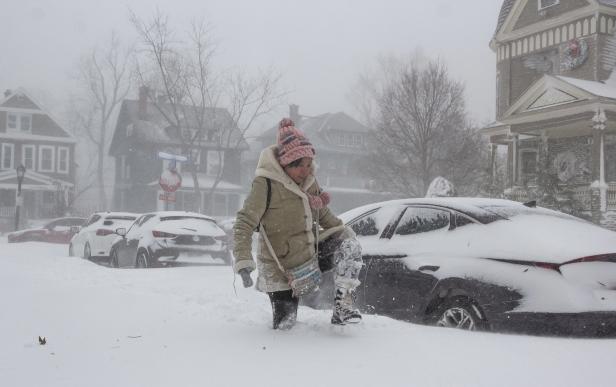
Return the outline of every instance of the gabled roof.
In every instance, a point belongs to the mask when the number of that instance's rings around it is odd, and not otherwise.
[[[180,141],[176,137],[177,130],[171,125],[165,115],[172,117],[172,106],[168,104],[162,104],[158,105],[148,102],[146,109],[146,117],[140,117],[138,100],[124,100],[120,112],[110,147],[110,153],[113,153],[116,148],[123,143],[126,137],[131,137],[141,142],[146,142],[158,144],[170,144],[179,145]],[[204,108],[202,120],[206,134],[209,130],[218,130],[223,128],[223,133],[231,135],[223,140],[223,145],[228,143],[233,149],[247,149],[248,147],[244,137],[227,110],[222,108]],[[182,125],[183,129],[195,129],[199,127],[198,118],[199,110],[187,105],[179,105]],[[216,141],[209,141],[205,139],[200,142],[199,146],[213,148],[217,145]]]
[[[352,152],[356,152],[357,148],[350,148],[334,145],[331,141],[327,134],[336,131],[366,134],[370,132],[370,129],[342,111],[336,113],[327,113],[313,117],[302,117],[300,121],[296,122],[296,126],[305,134],[317,150],[328,150],[343,151],[347,150]],[[269,129],[258,137],[262,144],[270,144],[275,142],[277,134],[278,127],[276,126]]]
[[[516,0],[504,0],[498,17],[497,28],[496,26],[495,34],[500,30],[508,16]]]
[[[503,116],[503,120],[505,121],[512,116],[542,110],[573,103],[595,99],[600,96],[581,87],[582,83],[592,84],[598,89],[599,82],[584,81],[576,79],[558,76],[554,76],[546,74],[527,89],[510,107]]]
[[[598,82],[568,77],[560,76],[556,76],[556,78],[560,79],[578,88],[596,96],[614,99],[616,100],[616,87],[607,84],[602,82]],[[616,0],[613,1],[616,3]]]
[[[500,30],[501,30],[515,6],[519,2],[524,0],[504,0],[502,4],[501,9],[499,13],[497,24],[494,34],[495,37]],[[616,7],[616,0],[590,0],[590,4],[598,4],[608,6]],[[563,1],[568,1],[566,0],[560,0]]]
[[[55,132],[51,137],[66,138],[73,139],[73,136],[61,126],[52,114],[44,108],[42,104],[29,94],[26,89],[20,87],[20,88],[10,91],[4,95],[0,102],[0,107],[3,110],[20,109],[24,109],[28,111],[34,111],[39,114],[44,115],[48,117]]]
[[[510,125],[534,123],[547,120],[558,121],[567,116],[578,116],[584,114],[590,114],[598,108],[616,112],[616,87],[609,84],[560,76],[554,76],[546,74],[527,89],[510,108],[506,111],[501,119],[481,129],[484,134],[495,135],[506,133]]]

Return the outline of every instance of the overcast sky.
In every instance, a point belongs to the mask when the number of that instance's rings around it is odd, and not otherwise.
[[[495,56],[488,46],[502,1],[494,0],[260,0],[0,0],[4,4],[0,28],[0,89],[25,87],[56,111],[65,108],[64,97],[71,92],[70,74],[74,72],[80,56],[91,47],[104,44],[115,29],[124,42],[135,41],[135,33],[128,20],[129,8],[142,18],[149,18],[157,8],[170,16],[171,23],[180,29],[193,18],[202,16],[211,22],[219,44],[217,60],[222,67],[240,65],[248,69],[273,66],[283,72],[285,89],[291,90],[288,103],[300,104],[300,113],[308,115],[344,111],[357,116],[347,97],[350,88],[359,74],[374,64],[379,55],[408,55],[419,48],[426,56],[442,58],[448,65],[454,78],[465,82],[469,110],[476,121],[483,122],[494,119]]]

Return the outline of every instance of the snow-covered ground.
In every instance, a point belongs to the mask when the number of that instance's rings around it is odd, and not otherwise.
[[[409,324],[377,316],[367,316],[360,326],[339,328],[329,325],[330,313],[300,307],[298,326],[287,332],[270,330],[270,308],[266,295],[241,287],[241,279],[235,282],[230,267],[217,265],[138,270],[109,268],[67,255],[67,246],[38,243],[9,244],[0,238],[0,386],[273,386],[613,386],[616,379],[616,340],[563,339],[467,332]],[[47,345],[41,346],[38,342],[38,335],[47,337]]]

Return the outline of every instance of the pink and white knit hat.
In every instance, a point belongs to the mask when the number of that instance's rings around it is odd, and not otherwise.
[[[285,118],[280,121],[277,140],[278,148],[278,160],[281,166],[284,167],[296,160],[306,157],[313,158],[316,153],[313,146],[300,130],[294,127],[294,123],[290,118]]]

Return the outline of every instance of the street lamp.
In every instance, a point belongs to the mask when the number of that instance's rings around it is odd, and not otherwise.
[[[25,175],[26,169],[21,163],[16,169],[17,179],[18,184],[16,200],[15,221],[15,230],[17,231],[19,228],[20,209],[23,203],[23,199],[21,196],[21,187],[23,179]]]

